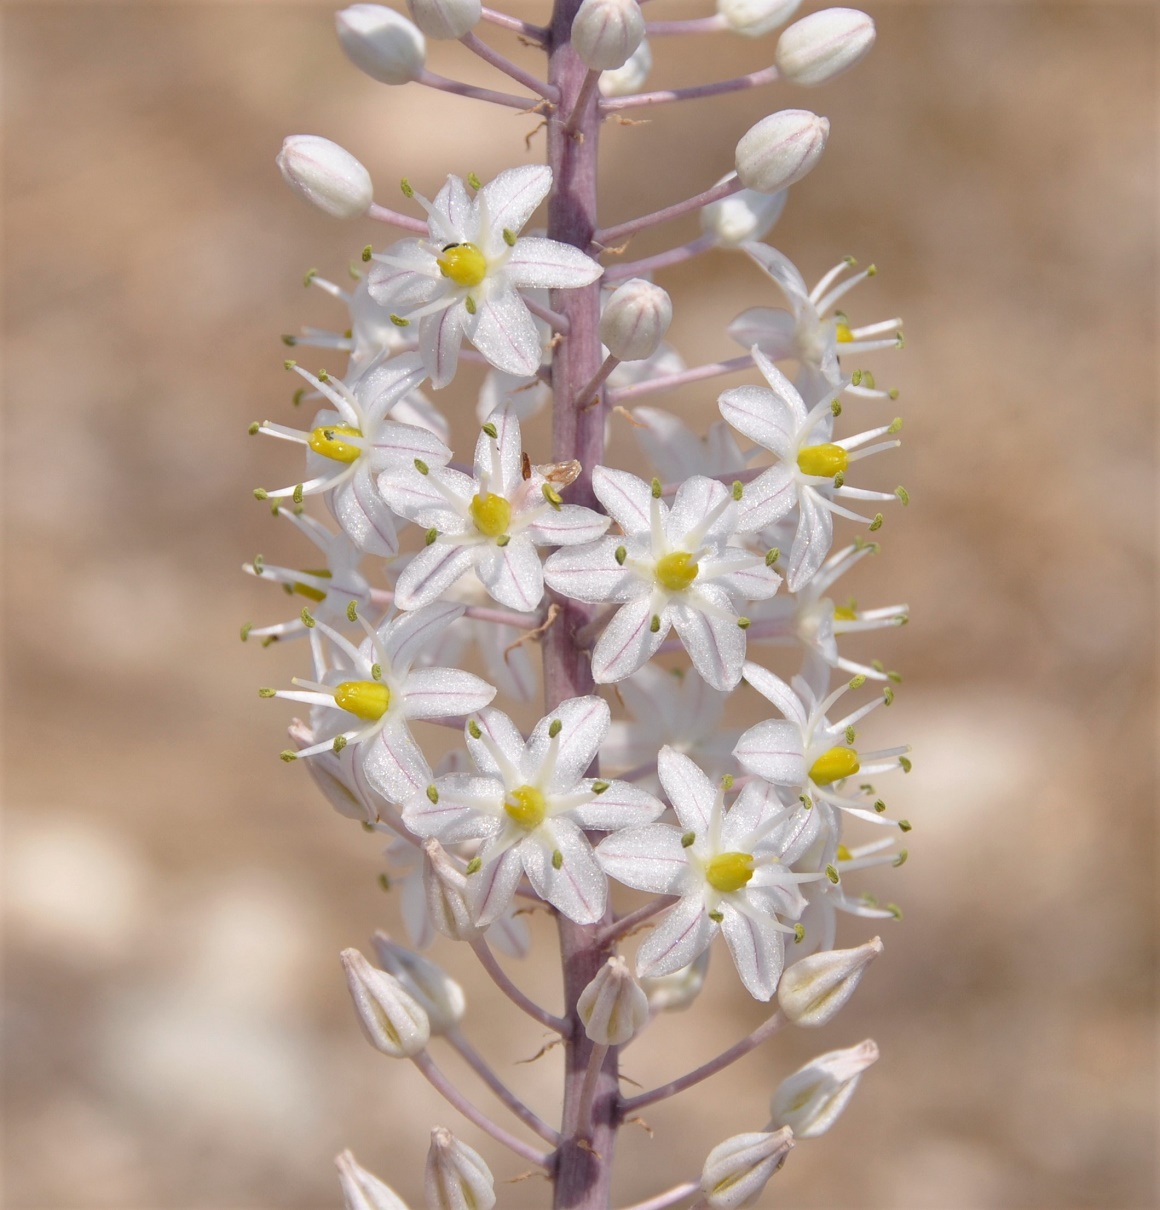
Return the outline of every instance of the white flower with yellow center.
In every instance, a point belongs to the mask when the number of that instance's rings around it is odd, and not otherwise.
[[[809,411],[795,387],[755,345],[751,352],[769,387],[744,386],[725,391],[717,400],[722,416],[733,428],[774,454],[778,461],[747,485],[739,507],[738,530],[748,534],[774,523],[798,507],[798,522],[788,562],[786,581],[789,591],[797,592],[815,575],[832,546],[834,514],[877,527],[881,520],[861,515],[837,503],[836,498],[863,501],[909,501],[904,489],[889,493],[845,486],[845,475],[851,463],[900,444],[893,436],[901,427],[901,420],[842,440],[832,441],[837,392],[833,389]]]
[[[509,717],[495,709],[482,710],[467,721],[466,741],[480,775],[452,774],[439,778],[404,804],[403,821],[417,836],[437,838],[443,845],[481,838],[478,854],[468,865],[468,887],[477,924],[487,925],[499,918],[509,904],[524,873],[538,895],[576,923],[595,923],[604,915],[608,885],[584,831],[611,831],[651,821],[661,814],[664,806],[649,793],[630,784],[584,777],[608,732],[611,711],[602,698],[588,696],[566,700],[539,722],[526,742]]]
[[[321,632],[335,646],[340,666],[328,665],[322,643],[315,638],[316,681],[294,678],[295,691],[260,690],[261,695],[306,703],[314,707],[312,727],[316,743],[283,755],[290,760],[357,745],[362,773],[371,788],[389,801],[398,804],[429,782],[429,766],[409,730],[410,721],[463,716],[486,705],[495,695],[495,689],[475,675],[453,668],[412,667],[424,648],[435,641],[443,629],[463,613],[462,605],[440,603],[421,611],[400,615],[374,629],[366,623],[367,636],[359,648],[324,623],[311,620],[311,630]]]
[[[766,720],[745,731],[733,751],[743,769],[776,787],[786,802],[798,802],[805,811],[812,811],[819,802],[861,819],[908,830],[909,824],[885,817],[885,804],[865,778],[900,768],[909,770],[908,745],[866,752],[856,748],[856,725],[872,711],[893,701],[893,691],[888,686],[879,697],[832,723],[826,713],[851,689],[860,688],[866,678],[859,675],[823,697],[801,677],[794,677],[792,686],[753,662],[745,663],[743,678],[782,712],[784,720]],[[849,781],[857,775],[862,780],[852,787]]]
[[[391,466],[412,465],[416,457],[431,465],[448,462],[452,452],[429,430],[387,419],[391,410],[427,376],[421,359],[412,352],[381,363],[359,379],[352,389],[332,378],[319,379],[295,365],[294,369],[335,406],[319,412],[308,432],[265,421],[251,426],[251,432],[259,432],[307,446],[306,474],[302,482],[278,490],[256,490],[258,498],[291,498],[299,504],[306,495],[326,494],[331,511],[346,534],[362,551],[392,557],[399,550],[393,515],[376,490],[374,477]]]
[[[797,387],[806,398],[817,398],[831,389],[842,388],[850,393],[882,398],[889,393],[876,389],[869,375],[858,375],[860,385],[850,385],[842,373],[839,358],[883,349],[903,347],[900,317],[852,328],[846,316],[834,307],[853,287],[876,273],[874,265],[841,282],[839,278],[856,263],[848,257],[824,275],[810,292],[797,268],[782,253],[765,244],[752,242],[742,245],[747,254],[778,284],[790,305],[791,311],[772,308],[750,308],[735,319],[727,332],[746,349],[756,345],[772,360],[794,359],[800,364]]]
[[[483,426],[475,449],[474,478],[448,467],[429,466],[418,459],[408,467],[381,475],[378,490],[390,508],[427,529],[427,545],[410,562],[397,581],[395,601],[402,609],[415,609],[440,597],[471,569],[492,598],[514,610],[530,613],[543,598],[544,578],[538,546],[565,546],[590,542],[606,531],[609,519],[582,506],[564,504],[553,485],[533,470],[525,480],[519,422],[511,406],[504,406]]]
[[[805,931],[798,955],[803,957],[812,952],[825,952],[834,948],[837,928],[837,913],[841,912],[861,918],[881,920],[901,918],[901,911],[896,904],[881,905],[873,894],[858,895],[847,892],[844,883],[846,876],[859,870],[889,865],[897,868],[906,862],[908,851],[904,848],[897,848],[898,837],[887,836],[875,841],[851,848],[843,843],[824,846],[822,862],[808,862],[809,868],[823,868],[832,865],[838,876],[837,883],[830,877],[820,879],[805,888],[807,905],[800,918]]]
[[[785,934],[795,935],[792,924],[806,905],[798,884],[815,880],[822,875],[790,872],[782,862],[788,813],[758,782],[747,785],[727,811],[723,798],[733,779],[727,778],[715,786],[693,761],[665,746],[657,759],[661,783],[681,826],[656,823],[618,832],[600,842],[596,856],[608,875],[634,889],[680,897],[666,912],[637,953],[637,976],[655,978],[682,969],[708,948],[719,930],[723,935],[744,986],[757,1000],[768,1001],[775,993],[783,965]]]
[[[541,364],[541,342],[531,313],[518,292],[522,289],[561,289],[587,286],[602,276],[603,268],[577,248],[542,237],[518,237],[522,228],[552,188],[552,173],[549,167],[528,165],[504,171],[472,196],[462,178],[451,176],[432,202],[407,189],[428,213],[429,236],[425,239],[403,239],[376,256],[367,280],[371,297],[407,324],[418,323],[419,348],[436,389],[446,386],[455,375],[461,343],[465,335],[493,367],[514,375],[532,376]]]
[[[599,683],[621,681],[651,659],[674,625],[699,674],[714,688],[727,691],[737,685],[745,655],[745,617],[739,615],[734,603],[768,598],[776,592],[780,579],[761,555],[727,545],[737,526],[737,500],[744,498],[740,483],[732,489],[704,476],[693,476],[680,486],[670,507],[662,499],[659,479],[649,484],[629,473],[598,466],[593,473],[593,491],[624,533],[573,550],[559,551],[548,559],[543,570],[549,586],[564,595],[584,602],[621,604],[597,639],[592,659],[593,678]]]

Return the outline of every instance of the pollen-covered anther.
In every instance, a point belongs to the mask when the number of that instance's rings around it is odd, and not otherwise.
[[[373,681],[347,681],[340,684],[334,689],[334,700],[338,707],[364,720],[373,722],[381,719],[389,707],[391,694],[387,685]]]
[[[699,570],[697,562],[689,552],[677,551],[665,555],[658,559],[655,566],[656,581],[669,592],[679,592],[688,589],[695,579]]]
[[[485,495],[479,493],[471,500],[470,509],[472,518],[478,531],[488,537],[497,538],[507,533],[510,524],[512,511],[510,503],[502,496],[490,492]]]
[[[816,785],[825,786],[858,772],[860,767],[858,754],[853,748],[833,747],[826,751],[814,761],[809,771],[809,777]]]
[[[524,785],[510,792],[504,799],[504,810],[511,819],[520,826],[528,830],[538,827],[543,821],[546,815],[546,799],[541,790],[529,785]]]
[[[363,434],[355,427],[343,425],[320,426],[312,430],[308,442],[309,448],[316,453],[336,461],[348,463],[356,461],[362,454],[362,448],[357,444],[342,439],[346,437],[360,438]]]
[[[754,874],[753,855],[741,852],[728,852],[719,854],[710,860],[705,872],[706,881],[716,890],[722,893],[728,893],[740,890],[748,884]]]
[[[797,457],[797,465],[802,472],[807,475],[831,478],[846,471],[849,462],[846,450],[834,443],[825,443],[813,446],[806,446],[799,450]]]
[[[486,277],[488,268],[487,260],[483,253],[475,244],[469,243],[448,244],[443,250],[436,262],[442,274],[463,288],[470,288],[480,285]]]

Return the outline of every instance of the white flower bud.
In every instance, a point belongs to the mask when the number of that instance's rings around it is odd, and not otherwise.
[[[771,1101],[771,1116],[774,1122],[789,1127],[797,1138],[811,1138],[825,1133],[839,1116],[852,1095],[864,1071],[878,1059],[879,1051],[873,1040],[867,1040],[857,1046],[823,1054],[785,1079],[776,1090]]]
[[[764,35],[790,19],[799,6],[801,0],[718,0],[717,12],[731,31],[751,37]]]
[[[876,34],[874,21],[862,11],[846,8],[831,8],[812,13],[790,26],[781,34],[775,54],[775,64],[783,77],[800,85],[814,85],[826,82],[857,63],[872,47]]]
[[[459,39],[472,30],[481,18],[482,0],[408,0],[408,5],[412,18],[421,31],[429,37],[439,40]]]
[[[286,138],[276,161],[286,182],[304,198],[332,216],[338,218],[354,218],[366,212],[373,200],[373,185],[369,174],[361,162],[339,145],[325,138],[309,135],[295,135]]]
[[[388,1186],[376,1177],[358,1165],[350,1151],[346,1150],[335,1158],[346,1210],[409,1210],[403,1200]]]
[[[418,1002],[408,994],[396,979],[372,966],[358,950],[348,947],[340,956],[358,1018],[368,1040],[377,1049],[392,1058],[413,1057],[425,1049],[430,1037],[429,1023],[425,1012]]]
[[[806,110],[783,110],[768,116],[757,123],[741,138],[736,148],[735,167],[742,186],[767,194],[772,194],[800,180],[814,167],[824,150],[829,130],[829,121]]]
[[[583,0],[573,21],[571,32],[572,44],[580,58],[589,69],[597,71],[615,70],[624,66],[642,42],[645,32],[645,23],[637,0]]]
[[[708,967],[710,950],[706,949],[689,965],[668,975],[640,979],[640,983],[646,994],[651,1011],[655,1013],[662,1012],[683,1011],[692,1005],[703,987]]]
[[[496,1203],[494,1179],[483,1158],[473,1149],[455,1138],[451,1132],[442,1127],[436,1127],[432,1131],[425,1172],[425,1196],[428,1210],[492,1210]]]
[[[343,51],[358,68],[374,79],[389,85],[401,85],[415,80],[425,67],[425,38],[416,26],[394,10],[378,4],[358,3],[338,12],[335,18],[337,34]]]
[[[424,844],[423,881],[429,917],[437,931],[453,940],[471,942],[481,936],[482,931],[475,923],[468,899],[467,880],[436,839],[429,839]]]
[[[435,963],[396,943],[384,932],[377,930],[372,939],[376,954],[383,969],[397,980],[411,997],[422,1007],[428,1018],[431,1035],[442,1035],[459,1023],[466,1011],[465,995],[460,985],[452,979]]]
[[[754,1205],[771,1176],[781,1167],[794,1142],[793,1134],[788,1128],[773,1132],[743,1133],[725,1140],[711,1151],[704,1164],[701,1181],[701,1187],[707,1205],[715,1210],[733,1210]]]
[[[632,94],[641,90],[652,68],[652,55],[647,39],[642,39],[639,45],[622,67],[602,72],[598,82],[598,90],[603,97],[615,97]]]
[[[599,1045],[612,1046],[625,1044],[649,1022],[649,1003],[644,992],[632,977],[623,958],[616,956],[609,959],[577,999],[577,1013],[584,1026],[588,1038]]]
[[[866,967],[883,949],[881,938],[876,937],[854,949],[828,951],[812,954],[794,963],[783,972],[778,988],[779,1005],[787,1018],[796,1025],[807,1027],[821,1026],[831,1020],[849,1000],[861,979]]]
[[[718,246],[735,247],[743,243],[762,239],[778,220],[784,208],[787,195],[785,189],[771,194],[761,193],[751,189],[744,189],[703,207],[700,213],[702,231],[714,237]]]
[[[639,361],[648,359],[656,352],[672,321],[672,300],[664,289],[645,279],[633,278],[620,285],[609,297],[604,307],[599,326],[600,339],[614,357],[622,361]]]

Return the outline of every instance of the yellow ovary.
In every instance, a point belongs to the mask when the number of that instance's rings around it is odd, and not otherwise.
[[[806,446],[799,450],[797,457],[797,464],[801,471],[807,475],[831,478],[837,474],[845,472],[848,466],[848,454],[842,447],[830,442],[813,446]]]
[[[832,747],[817,758],[809,770],[809,777],[816,785],[825,786],[858,772],[860,767],[858,755],[855,749],[842,747]]]
[[[356,444],[342,440],[343,437],[362,437],[361,432],[357,428],[343,425],[317,427],[312,430],[308,442],[309,448],[320,455],[337,461],[349,463],[358,459],[362,452],[361,448]]]
[[[836,338],[838,342],[845,343],[853,342],[854,338],[853,334],[849,326],[843,322],[836,323]]]
[[[510,792],[504,802],[504,810],[514,822],[529,831],[539,826],[544,820],[546,813],[546,802],[544,794],[538,789],[527,784]]]
[[[339,684],[334,691],[335,704],[342,709],[366,721],[378,721],[386,712],[390,703],[390,690],[386,685],[376,681],[350,681]]]
[[[857,620],[857,614],[855,610],[847,606],[838,606],[835,607],[833,616],[835,620],[842,620],[853,621]]]
[[[677,551],[663,556],[657,560],[655,567],[655,576],[659,584],[670,592],[678,592],[687,589],[696,578],[699,568],[692,555],[683,551]]]
[[[476,245],[469,243],[447,245],[437,260],[437,264],[443,275],[462,287],[471,288],[481,284],[487,273],[487,261],[483,253]]]
[[[295,582],[292,587],[294,592],[316,602],[322,602],[326,596],[326,592],[316,587],[300,582]],[[328,570],[304,569],[302,574],[328,579],[332,577],[332,572]]]
[[[706,881],[716,890],[723,893],[738,891],[748,884],[754,872],[752,855],[740,852],[725,852],[717,855],[709,862],[705,872]]]
[[[488,537],[495,538],[507,533],[511,518],[511,506],[507,499],[494,493],[487,493],[486,495],[478,494],[474,497],[470,505],[471,515],[478,531]]]

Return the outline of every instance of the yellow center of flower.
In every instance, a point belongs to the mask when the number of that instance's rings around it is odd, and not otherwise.
[[[470,503],[470,512],[478,531],[488,537],[495,538],[507,533],[511,518],[511,506],[507,499],[502,496],[490,492],[485,495],[477,494]]]
[[[326,596],[326,592],[316,587],[300,582],[295,582],[292,587],[294,592],[316,602],[322,602]],[[303,573],[314,577],[330,579],[333,575],[330,570],[303,569]]]
[[[848,454],[842,447],[831,443],[825,443],[800,449],[797,456],[797,463],[802,472],[808,475],[831,478],[837,474],[845,471],[848,466]]]
[[[725,852],[717,855],[709,862],[705,872],[706,881],[716,890],[723,893],[735,892],[747,885],[754,873],[752,855],[740,852]]]
[[[342,440],[343,437],[361,437],[361,433],[357,428],[343,425],[317,427],[312,430],[308,442],[309,448],[320,455],[337,461],[351,463],[360,457],[362,450],[358,445]]]
[[[692,555],[683,551],[676,551],[663,556],[657,560],[655,567],[656,580],[662,587],[671,592],[680,592],[688,588],[697,576],[699,568]]]
[[[836,338],[838,342],[847,343],[851,342],[855,339],[849,326],[843,322],[836,323]]]
[[[853,621],[857,620],[857,614],[855,610],[847,606],[839,606],[835,607],[833,616],[835,620],[842,620]]]
[[[338,707],[367,721],[378,721],[386,712],[390,703],[390,690],[386,685],[376,681],[350,681],[339,684],[334,691],[335,702]]]
[[[437,265],[444,276],[449,278],[460,286],[468,288],[478,286],[487,275],[487,261],[483,253],[476,245],[469,243],[448,244],[444,249],[441,256],[437,258]]]
[[[855,749],[843,747],[832,747],[816,759],[809,771],[809,777],[816,785],[825,786],[858,772],[860,767],[859,758]]]
[[[848,861],[852,859],[851,851],[843,844],[839,844],[836,851],[836,859],[839,861]]]
[[[514,822],[529,831],[539,826],[544,820],[546,813],[546,802],[544,794],[538,789],[527,784],[510,792],[504,802],[504,810]]]

